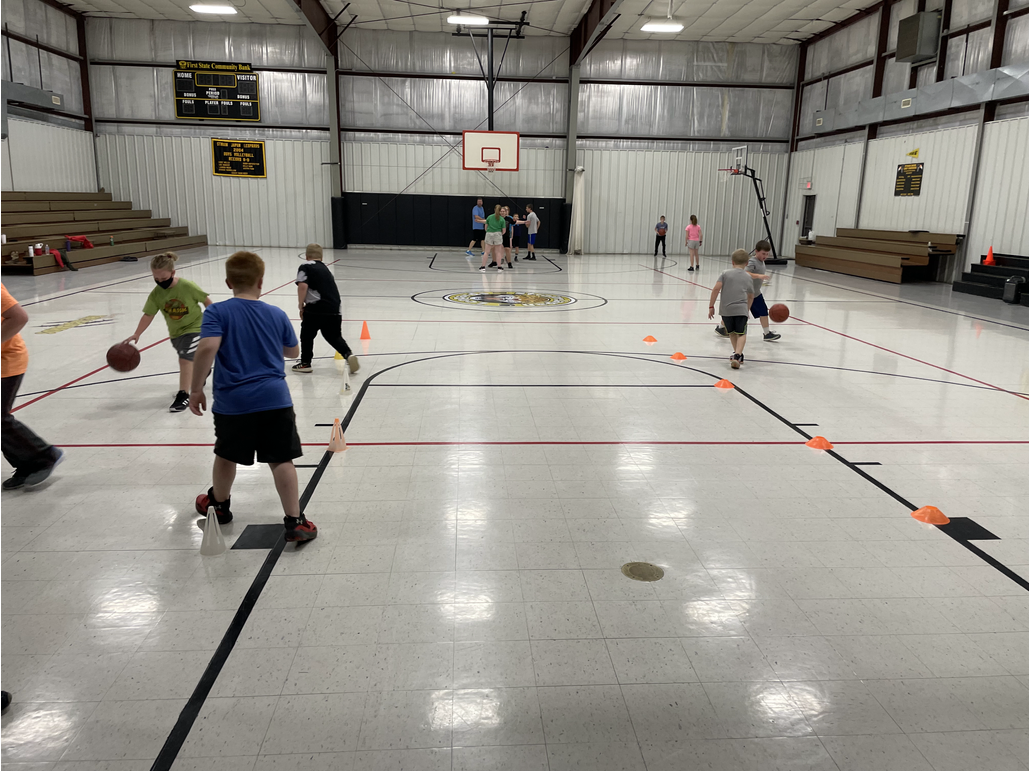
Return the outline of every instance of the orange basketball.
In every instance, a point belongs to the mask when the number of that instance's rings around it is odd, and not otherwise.
[[[139,364],[141,360],[140,352],[136,347],[128,343],[120,343],[111,347],[107,353],[107,361],[109,366],[113,369],[120,372],[126,372],[134,370]]]
[[[772,321],[778,323],[784,322],[790,318],[788,306],[778,303],[769,308],[769,316]]]

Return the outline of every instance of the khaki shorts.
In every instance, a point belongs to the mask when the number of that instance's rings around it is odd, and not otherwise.
[[[485,243],[489,246],[502,246],[502,232],[486,232]]]

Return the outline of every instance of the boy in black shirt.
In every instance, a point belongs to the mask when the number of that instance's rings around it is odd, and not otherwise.
[[[340,295],[333,275],[322,262],[323,250],[320,245],[313,243],[307,246],[305,254],[306,262],[300,267],[296,281],[301,322],[300,338],[301,350],[300,361],[292,367],[293,372],[312,373],[313,346],[316,336],[320,332],[329,344],[347,360],[350,373],[358,372],[360,364],[341,334],[342,319]]]

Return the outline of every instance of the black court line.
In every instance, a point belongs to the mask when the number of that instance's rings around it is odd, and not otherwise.
[[[794,426],[799,427],[815,427],[820,425],[816,423],[815,423],[795,423]]]
[[[295,468],[318,468],[319,464],[294,464]]]
[[[254,607],[286,545],[285,537],[281,534],[275,545],[271,550],[244,597],[225,634],[171,731],[151,768],[153,770],[170,770],[190,732],[208,696],[233,649]],[[303,513],[334,453],[327,450],[300,498],[300,512]]]
[[[882,466],[881,462],[851,462],[855,466]]]

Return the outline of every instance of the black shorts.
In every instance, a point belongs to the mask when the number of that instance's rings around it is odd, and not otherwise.
[[[292,407],[235,415],[213,413],[216,438],[214,452],[219,457],[238,464],[252,465],[256,453],[258,462],[274,464],[288,462],[303,455],[300,439],[296,429],[295,414]]]
[[[768,308],[763,295],[760,293],[754,297],[750,310],[753,318],[759,319],[769,315]]]
[[[723,324],[728,333],[732,334],[745,335],[748,317],[745,315],[740,316],[721,316]]]
[[[478,242],[482,242],[485,238],[485,229],[473,229],[472,234],[472,240]]]

